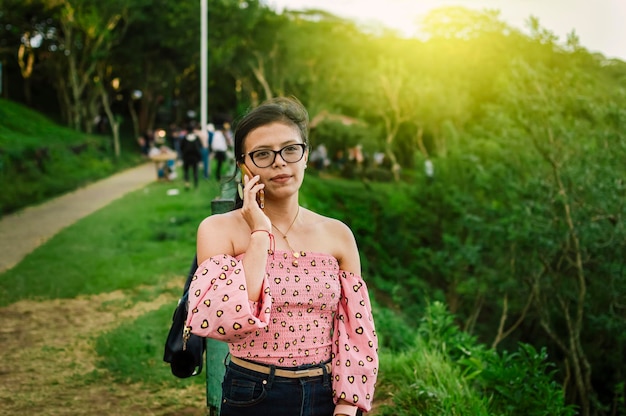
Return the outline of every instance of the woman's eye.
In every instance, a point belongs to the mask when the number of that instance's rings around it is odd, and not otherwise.
[[[289,153],[293,153],[298,151],[299,149],[299,147],[294,145],[292,146],[288,146],[284,148],[284,152],[285,151]]]
[[[262,159],[270,157],[270,152],[266,151],[258,151],[254,153],[254,156],[259,159]]]

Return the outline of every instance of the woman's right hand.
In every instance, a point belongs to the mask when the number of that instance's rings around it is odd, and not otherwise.
[[[258,202],[257,197],[259,193],[263,193],[265,185],[260,182],[260,176],[256,175],[250,178],[247,174],[244,175],[243,202],[241,213],[244,219],[250,228],[251,231],[258,230],[264,230],[271,232],[272,228],[271,221],[264,212]]]

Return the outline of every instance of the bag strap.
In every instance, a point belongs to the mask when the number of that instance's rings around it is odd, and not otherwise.
[[[188,291],[193,277],[198,267],[197,260],[197,255],[195,255],[190,267],[185,285],[184,284],[183,294],[183,298],[187,293]]]

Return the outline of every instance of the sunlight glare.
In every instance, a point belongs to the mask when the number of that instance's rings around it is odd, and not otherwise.
[[[475,10],[498,10],[503,21],[515,28],[525,31],[530,16],[538,17],[542,27],[547,28],[564,41],[569,33],[575,30],[583,45],[595,51],[600,51],[626,60],[626,45],[623,41],[626,35],[626,8],[624,0],[599,0],[592,2],[588,0],[511,0],[504,2],[500,0],[278,0],[260,0],[279,12],[287,8],[291,10],[316,9],[327,10],[338,16],[356,21],[374,27],[382,25],[398,31],[401,35],[409,37],[421,37],[418,21],[434,9],[449,6],[460,6]]]

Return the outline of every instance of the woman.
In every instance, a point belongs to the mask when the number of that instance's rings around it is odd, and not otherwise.
[[[197,335],[219,339],[229,343],[230,356],[223,384],[221,415],[305,415],[310,416],[353,415],[371,410],[378,367],[377,342],[367,288],[360,276],[360,259],[354,236],[348,227],[338,220],[325,217],[300,206],[298,198],[308,158],[308,113],[296,99],[278,98],[264,103],[245,116],[238,125],[235,134],[235,154],[244,178],[241,208],[227,213],[208,217],[199,226],[197,240],[198,269],[190,288],[188,330]]]

